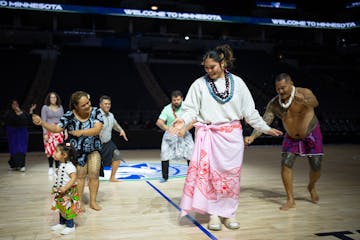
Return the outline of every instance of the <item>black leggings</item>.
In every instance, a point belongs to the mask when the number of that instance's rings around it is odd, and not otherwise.
[[[165,161],[161,161],[162,171],[162,175],[163,179],[168,180],[169,166],[169,160]],[[187,160],[187,164],[189,167],[190,160]]]

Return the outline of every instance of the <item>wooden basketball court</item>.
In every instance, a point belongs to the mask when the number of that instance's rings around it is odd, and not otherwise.
[[[86,206],[86,212],[75,218],[76,232],[66,236],[50,231],[50,227],[58,222],[58,214],[50,211],[50,190],[54,179],[48,176],[47,160],[42,152],[30,152],[27,157],[27,172],[9,171],[7,162],[9,155],[5,153],[0,154],[0,239],[12,240],[29,239],[121,239],[192,240],[219,239],[226,240],[303,239],[329,240],[334,239],[360,239],[360,145],[325,145],[325,156],[323,164],[323,174],[318,183],[317,188],[321,201],[317,204],[310,203],[307,188],[309,167],[306,158],[297,158],[294,169],[294,190],[297,207],[288,211],[280,211],[279,208],[286,198],[280,175],[280,146],[251,146],[246,149],[242,175],[240,199],[237,217],[241,225],[239,230],[230,230],[223,227],[222,231],[207,231],[208,216],[194,214],[190,220],[186,218],[178,222],[179,206],[184,182],[184,178],[174,178],[165,183],[159,183],[159,180],[150,180],[124,181],[116,183],[101,180],[98,198],[99,204],[103,207],[103,211],[95,211]],[[159,162],[160,150],[123,150],[122,153],[127,162]],[[84,195],[85,200],[89,198],[87,186]]]

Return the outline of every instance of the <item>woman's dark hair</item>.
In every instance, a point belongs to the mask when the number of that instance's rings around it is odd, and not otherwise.
[[[9,100],[8,105],[9,109],[12,109],[12,105],[15,101],[16,102],[20,105],[20,104],[18,100],[19,99],[14,98],[12,99],[10,99],[10,102]]]
[[[51,104],[50,102],[50,98],[53,93],[55,95],[57,99],[56,101],[56,105],[60,106],[61,104],[61,99],[59,95],[57,94],[59,93],[53,92],[49,92],[46,96],[44,102],[45,105],[49,106]]]
[[[205,60],[209,58],[210,58],[219,63],[224,62],[224,68],[229,70],[230,69],[233,67],[233,62],[234,64],[235,59],[233,56],[233,52],[231,48],[228,44],[223,44],[225,45],[220,45],[216,47],[212,50],[210,50],[204,54],[202,61],[202,65],[204,65]]]
[[[75,92],[71,95],[69,105],[69,109],[70,111],[75,109],[75,106],[78,105],[80,98],[84,96],[88,98],[89,99],[90,99],[90,95],[86,92],[82,91],[77,91]]]

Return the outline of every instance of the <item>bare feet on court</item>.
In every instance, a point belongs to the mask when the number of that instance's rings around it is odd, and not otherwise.
[[[81,204],[80,208],[80,212],[86,212],[84,205],[85,204]]]
[[[110,180],[109,178],[109,182],[122,182],[122,181],[115,178],[111,178]]]
[[[309,193],[310,191],[311,201],[314,203],[318,203],[319,199],[319,197],[314,186],[310,186],[309,184],[308,189]]]
[[[280,211],[281,210],[285,211],[290,209],[291,208],[295,208],[296,205],[294,201],[287,200],[287,202],[280,207]]]
[[[98,211],[102,210],[102,207],[100,206],[96,203],[90,203],[90,208],[94,209],[94,210]]]

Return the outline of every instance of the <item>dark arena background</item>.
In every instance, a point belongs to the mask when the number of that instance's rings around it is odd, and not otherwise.
[[[105,177],[101,178],[97,200],[104,209],[96,211],[89,207],[88,186],[84,191],[84,204],[87,210],[75,218],[76,232],[65,239],[95,240],[102,239],[198,240],[202,239],[243,240],[305,240],[360,239],[360,146],[360,111],[359,107],[360,85],[360,0],[299,1],[293,0],[66,0],[36,0],[32,1],[0,0],[0,214],[2,221],[0,228],[0,240],[19,239],[62,239],[61,234],[50,231],[50,226],[58,222],[58,214],[50,210],[50,191],[55,177],[48,173],[48,163],[45,155],[41,127],[29,125],[29,142],[25,171],[11,171],[8,164],[9,152],[3,117],[11,99],[18,99],[22,109],[28,111],[32,103],[37,103],[35,113],[39,114],[47,92],[59,92],[65,112],[72,92],[79,90],[89,92],[93,106],[99,106],[99,96],[106,94],[112,97],[112,111],[130,140],[126,142],[114,132],[113,138],[125,159],[117,171],[118,184],[107,180],[111,170],[105,168]],[[232,72],[244,80],[253,96],[258,111],[263,114],[269,100],[276,96],[274,80],[277,74],[285,72],[292,76],[295,86],[312,89],[320,104],[315,110],[322,130],[325,152],[321,178],[318,185],[320,201],[315,205],[308,196],[309,167],[308,161],[297,160],[294,169],[294,194],[297,207],[281,212],[279,208],[286,200],[280,167],[281,137],[262,136],[245,149],[239,204],[236,216],[240,223],[240,230],[207,231],[208,215],[188,215],[185,222],[179,221],[180,202],[188,167],[186,163],[171,163],[169,181],[161,183],[160,149],[163,133],[155,124],[163,107],[170,102],[170,93],[177,88],[186,94],[192,82],[206,73],[200,61],[206,51],[220,44],[230,44],[236,59]],[[250,135],[252,128],[243,120],[244,136]],[[276,120],[271,125],[284,131],[281,121]]]
[[[359,142],[359,103],[356,99],[360,95],[359,84],[360,69],[359,2],[333,1],[322,4],[316,2],[298,1],[274,2],[249,0],[243,1],[177,0],[59,1],[32,2],[14,1],[0,1],[0,65],[2,84],[0,99],[0,109],[3,114],[10,99],[17,98],[26,110],[34,102],[38,106],[35,112],[39,114],[45,95],[50,91],[59,92],[66,111],[70,94],[78,89],[91,93],[92,104],[97,106],[99,95],[108,94],[113,98],[112,110],[132,140],[120,146],[126,149],[159,148],[162,134],[154,124],[163,106],[169,102],[169,95],[172,90],[179,89],[186,93],[192,81],[205,73],[200,63],[202,55],[206,50],[220,44],[227,43],[233,48],[236,59],[234,72],[243,78],[252,93],[258,110],[263,113],[267,102],[275,95],[274,76],[281,72],[287,72],[294,78],[295,85],[312,89],[320,103],[317,111],[326,143],[350,143]],[[40,127],[30,126],[29,151],[42,149]],[[278,144],[280,139],[263,136],[255,144]],[[4,129],[0,131],[0,151],[8,151]],[[253,130],[245,124],[245,135]],[[273,126],[281,128],[281,123],[275,121]],[[156,6],[157,10],[150,9]]]

